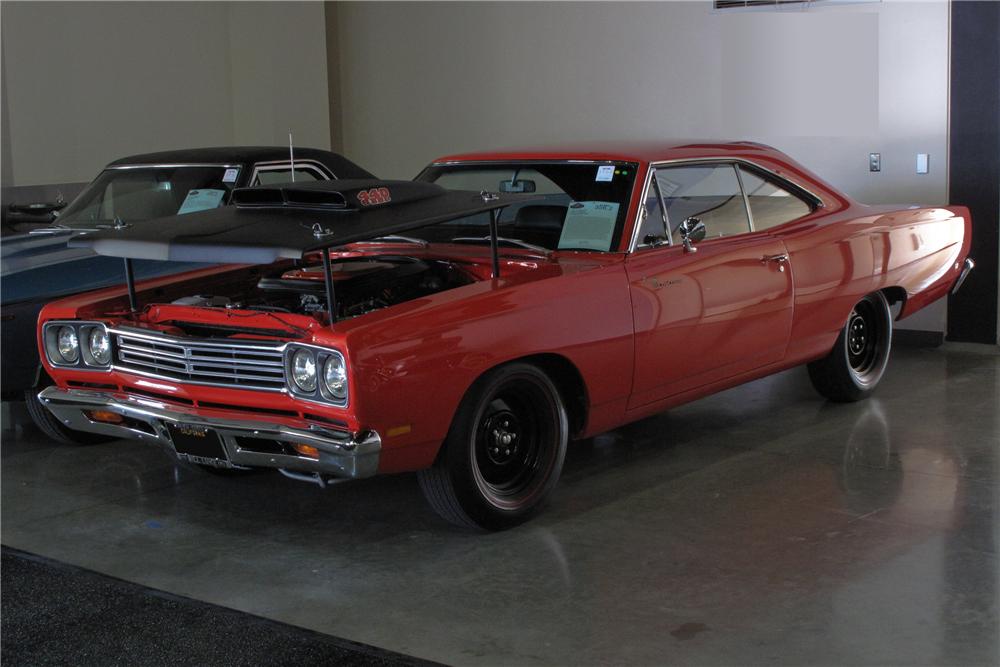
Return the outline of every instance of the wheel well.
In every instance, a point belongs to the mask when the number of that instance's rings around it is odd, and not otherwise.
[[[532,355],[510,360],[510,362],[516,362],[529,363],[538,367],[545,372],[557,387],[566,407],[571,436],[581,433],[586,425],[587,417],[587,407],[589,403],[586,385],[577,367],[567,358],[557,354],[547,353]]]
[[[897,286],[888,287],[881,290],[886,299],[891,307],[899,303],[900,308],[893,313],[893,319],[896,318],[907,300],[907,294],[904,288]]]

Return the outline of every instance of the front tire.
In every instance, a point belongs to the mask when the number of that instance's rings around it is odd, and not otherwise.
[[[512,363],[488,372],[473,385],[460,405],[437,461],[433,467],[417,473],[420,486],[429,503],[442,518],[461,527],[502,530],[524,522],[541,507],[558,481],[564,461],[568,438],[568,418],[559,391],[545,373],[530,364]]]
[[[831,401],[842,402],[854,402],[868,397],[884,375],[891,349],[892,327],[892,318],[888,302],[880,291],[866,296],[855,305],[830,354],[826,358],[808,364],[809,377],[819,393]]]
[[[51,439],[61,444],[76,445],[93,445],[108,442],[114,439],[110,437],[93,433],[82,432],[69,429],[63,424],[47,409],[41,403],[38,398],[38,392],[44,387],[38,387],[24,391],[24,398],[28,412],[33,422],[40,431]]]

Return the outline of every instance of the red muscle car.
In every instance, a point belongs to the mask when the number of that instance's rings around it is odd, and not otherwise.
[[[893,319],[911,314],[959,286],[969,270],[970,220],[965,207],[869,207],[854,202],[784,155],[764,145],[740,142],[624,145],[457,155],[436,160],[414,181],[344,181],[236,190],[233,207],[189,214],[166,225],[151,220],[91,233],[76,241],[103,255],[124,257],[129,285],[52,302],[41,313],[37,340],[53,385],[40,393],[40,401],[71,429],[160,443],[186,461],[221,470],[264,467],[323,485],[334,479],[416,470],[426,498],[443,517],[460,525],[500,529],[524,521],[549,495],[559,476],[568,440],[584,438],[717,391],[804,363],[819,393],[834,401],[858,401],[875,388],[888,362]],[[133,258],[184,261],[227,261],[235,264],[134,285],[128,264]]]

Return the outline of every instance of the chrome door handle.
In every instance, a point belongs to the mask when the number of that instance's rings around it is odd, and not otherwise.
[[[765,264],[772,262],[777,263],[779,272],[785,272],[785,266],[789,259],[787,254],[778,254],[776,255],[766,255],[761,258],[761,262]]]

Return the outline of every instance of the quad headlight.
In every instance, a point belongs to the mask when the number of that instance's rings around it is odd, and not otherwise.
[[[80,349],[78,337],[75,328],[70,326],[63,326],[58,329],[56,339],[56,352],[59,358],[65,363],[70,364],[74,364],[78,361],[80,353]]]
[[[46,323],[43,328],[43,337],[45,352],[50,364],[61,367],[76,367],[92,370],[106,370],[110,368],[112,357],[112,348],[110,335],[106,326],[102,323],[96,322],[64,321]]]
[[[343,358],[338,354],[328,356],[324,363],[323,382],[324,388],[327,393],[336,400],[342,401],[347,399],[347,378],[346,369]]]
[[[286,371],[288,379],[287,384],[292,394],[300,397],[338,405],[346,405],[348,397],[348,382],[346,365],[343,355],[335,350],[297,345],[290,345],[286,354]]]
[[[88,344],[91,360],[98,365],[106,365],[110,364],[111,358],[111,347],[110,336],[106,328],[102,327],[95,327],[90,330],[88,337]]]
[[[306,349],[298,349],[292,356],[292,368],[291,379],[296,389],[303,393],[314,393],[317,387],[317,381],[316,360],[313,351]]]

